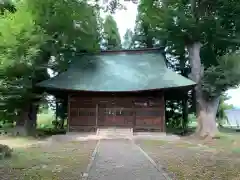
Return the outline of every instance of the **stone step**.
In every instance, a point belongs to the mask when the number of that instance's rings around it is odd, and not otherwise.
[[[120,128],[115,127],[111,128],[98,128],[97,130],[97,134],[98,136],[102,136],[121,137],[121,136],[124,137],[132,137],[133,135],[133,129],[131,128]]]

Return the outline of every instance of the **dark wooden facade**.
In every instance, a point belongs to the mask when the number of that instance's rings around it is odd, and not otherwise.
[[[158,91],[159,92],[149,92],[127,93],[85,93],[81,92],[73,93],[69,94],[68,99],[69,106],[68,109],[69,113],[68,114],[69,123],[68,124],[69,131],[95,131],[99,127],[125,127],[132,128],[136,131],[143,131],[147,130],[152,131],[158,131],[165,132],[165,105],[164,96],[162,92]]]

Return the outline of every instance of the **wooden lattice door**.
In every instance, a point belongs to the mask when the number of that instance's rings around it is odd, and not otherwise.
[[[99,124],[101,126],[111,126],[122,127],[126,126],[131,127],[133,124],[133,115],[132,108],[127,108],[114,102],[115,103],[109,103],[102,106],[101,107],[102,114],[101,117]]]

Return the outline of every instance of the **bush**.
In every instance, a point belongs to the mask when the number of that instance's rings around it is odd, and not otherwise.
[[[10,128],[14,127],[14,123],[10,122],[12,121],[0,120],[0,129],[3,128]]]
[[[66,129],[60,129],[50,128],[47,128],[43,129],[38,129],[37,132],[38,137],[43,137],[55,135],[66,134]]]

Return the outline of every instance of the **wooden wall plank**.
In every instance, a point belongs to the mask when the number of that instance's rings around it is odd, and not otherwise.
[[[161,92],[156,93],[152,94],[148,92],[142,92],[144,93],[128,94],[117,94],[113,95],[111,94],[107,94],[101,95],[97,93],[73,94],[69,96],[69,125],[73,130],[75,126],[95,126],[96,129],[96,124],[100,126],[114,125],[115,124],[121,126],[127,125],[132,127],[136,126],[137,127],[154,127],[163,131],[165,130],[165,109],[163,93]],[[110,108],[110,112],[113,107],[116,113],[116,117],[118,122],[114,122],[111,118],[107,120],[110,116],[106,116],[106,108]],[[98,106],[98,111],[96,111],[96,106]],[[96,123],[96,118],[98,121]]]

